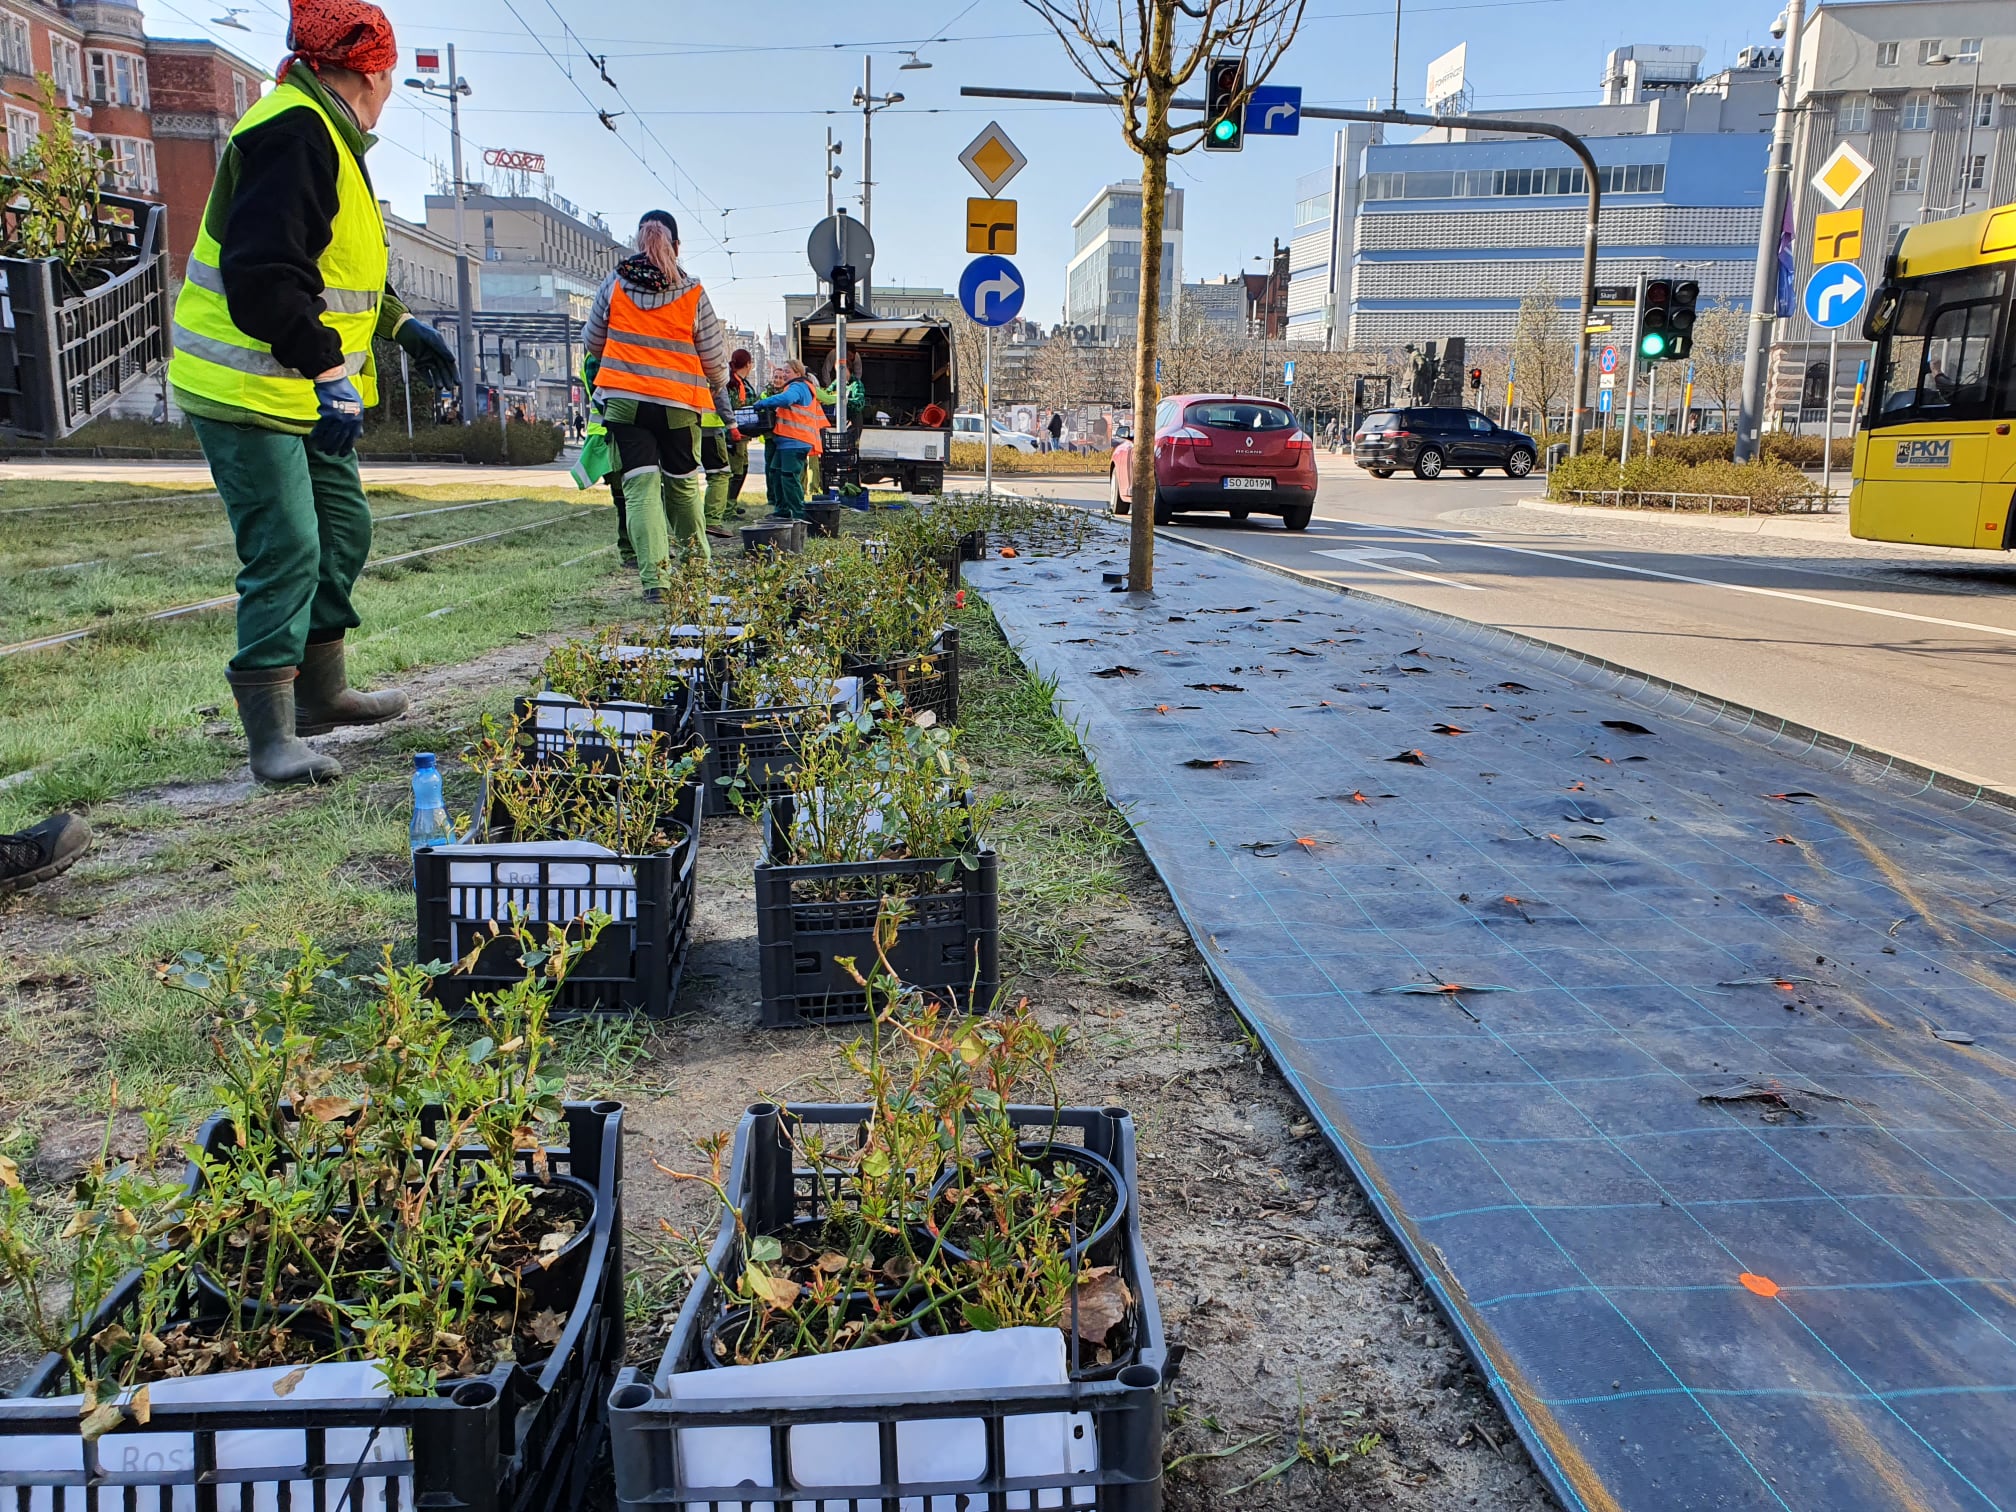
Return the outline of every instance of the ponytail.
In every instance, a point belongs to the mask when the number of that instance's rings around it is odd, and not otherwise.
[[[680,275],[675,252],[675,241],[672,233],[655,220],[646,220],[638,227],[638,250],[669,280],[677,280]]]

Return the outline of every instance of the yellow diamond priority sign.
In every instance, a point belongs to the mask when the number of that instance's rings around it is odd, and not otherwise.
[[[1838,210],[1843,208],[1873,172],[1873,165],[1850,145],[1844,142],[1837,147],[1810,181],[1817,192]]]
[[[997,197],[1026,164],[1026,159],[997,123],[990,122],[959,156],[959,160],[989,196]]]

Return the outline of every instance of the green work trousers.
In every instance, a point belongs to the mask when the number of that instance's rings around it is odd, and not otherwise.
[[[732,443],[730,450],[731,466],[727,498],[731,504],[737,504],[749,469],[749,449],[747,441]]]
[[[766,490],[773,517],[805,519],[804,471],[810,454],[808,449],[798,448],[789,449],[772,439],[765,444]]]
[[[705,475],[705,520],[710,525],[720,525],[727,519],[729,507],[730,462],[727,429],[703,426],[701,432],[701,460]]]
[[[682,557],[696,555],[705,560],[712,556],[705,530],[703,475],[696,473],[678,477],[666,475],[651,466],[625,473],[624,486],[629,531],[637,553],[643,588],[664,587],[664,574],[675,542]]]
[[[237,650],[229,665],[239,671],[296,667],[303,661],[306,644],[337,640],[361,623],[350,594],[371,550],[372,524],[354,453],[336,458],[311,449],[303,436],[191,415],[191,421],[228,515],[241,567],[237,577]]]

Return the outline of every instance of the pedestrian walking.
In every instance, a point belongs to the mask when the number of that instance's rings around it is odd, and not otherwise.
[[[239,560],[236,651],[226,669],[258,781],[273,783],[334,780],[342,774],[337,760],[308,746],[301,736],[393,719],[408,707],[402,691],[361,692],[348,686],[343,639],[360,621],[350,595],[370,549],[372,524],[354,456],[366,409],[378,399],[373,338],[395,340],[429,387],[453,386],[455,358],[437,331],[410,315],[389,285],[386,230],[363,160],[392,89],[398,47],[381,9],[360,0],[293,0],[288,55],[276,69],[276,87],[246,109],[230,133],[191,251],[174,311],[169,379],[176,405],[190,418],[231,524]]]
[[[598,293],[584,332],[583,347],[596,359],[595,390],[619,464],[631,538],[636,547],[645,602],[662,602],[663,575],[675,543],[682,555],[711,556],[705,521],[705,478],[701,458],[701,417],[723,401],[728,364],[722,327],[700,282],[680,267],[678,226],[670,212],[652,209],[640,221],[637,234],[638,253],[620,261]]]
[[[805,471],[808,460],[822,453],[821,433],[828,420],[802,364],[791,358],[775,364],[773,380],[781,386],[775,394],[753,401],[754,408],[776,411],[774,429],[765,437],[766,491],[773,518],[805,519]]]
[[[1047,425],[1049,440],[1049,445],[1047,449],[1053,452],[1059,450],[1064,427],[1064,422],[1060,412],[1053,411]]]

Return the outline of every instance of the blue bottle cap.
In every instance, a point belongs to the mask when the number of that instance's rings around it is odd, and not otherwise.
[[[437,763],[435,753],[427,752],[419,752],[414,755],[415,769],[420,770],[433,769]]]

